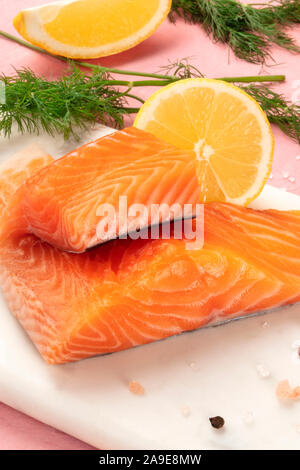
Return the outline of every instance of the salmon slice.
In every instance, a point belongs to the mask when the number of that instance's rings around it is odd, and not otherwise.
[[[1,214],[9,206],[13,196],[17,189],[31,176],[39,170],[53,162],[53,158],[44,152],[39,145],[34,143],[16,154],[11,158],[0,164],[0,208]],[[9,213],[5,216],[8,217]]]
[[[17,204],[18,196],[18,189],[21,192],[22,185],[27,179],[40,170],[53,162],[53,158],[46,153],[44,151],[38,144],[34,143],[16,154],[11,158],[0,164],[0,211],[1,215],[0,222],[0,240],[2,236],[6,237],[7,235],[5,231],[8,227],[9,220],[14,224],[17,223],[24,225],[25,221],[21,222],[20,211],[20,202]]]
[[[151,204],[166,204],[174,209],[169,213],[166,205],[158,215],[157,223],[182,217],[183,204],[191,204],[191,214],[195,205],[199,200],[200,192],[196,174],[195,157],[161,141],[151,134],[134,128],[129,128],[101,138],[74,151],[37,173],[24,184],[12,202],[4,233],[31,233],[54,246],[67,251],[80,253],[95,245],[143,227],[150,225]],[[125,198],[128,209],[136,204],[143,204],[148,213],[134,211],[125,225],[120,210],[120,197]],[[116,209],[116,221],[113,233],[103,229],[101,233],[96,230],[100,223],[106,220],[108,207]],[[128,213],[126,209],[125,220]]]
[[[205,206],[204,244],[202,248],[192,247],[190,240],[172,238],[168,240],[116,240],[94,248],[82,254],[75,254],[61,251],[31,234],[7,238],[0,246],[0,283],[8,305],[46,361],[52,365],[78,360],[99,354],[110,353],[161,339],[203,326],[300,301],[300,212],[257,211],[228,204],[210,203]],[[12,172],[9,177],[11,186],[11,195],[22,182]],[[30,162],[24,158],[23,176],[31,173],[35,159]],[[6,197],[5,204],[10,205]]]

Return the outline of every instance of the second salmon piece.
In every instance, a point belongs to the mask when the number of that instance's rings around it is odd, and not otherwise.
[[[209,203],[204,206],[204,243],[202,247],[186,238],[178,239],[119,240],[96,247],[82,254],[67,253],[55,248],[32,235],[8,238],[0,244],[0,285],[8,305],[43,357],[50,364],[66,363],[101,354],[111,353],[158,340],[190,330],[290,304],[300,302],[300,212],[258,211],[223,203]],[[6,214],[15,194],[28,177],[50,162],[50,157],[37,148],[32,148],[14,157],[0,168],[0,212]]]
[[[9,210],[10,215],[8,219],[11,226],[5,228],[5,234],[14,231],[34,234],[41,239],[62,250],[79,253],[104,242],[150,225],[151,210],[152,204],[163,205],[157,215],[159,223],[182,217],[183,205],[190,204],[186,209],[191,212],[199,199],[199,185],[196,174],[196,163],[193,155],[177,149],[146,132],[133,128],[128,128],[99,139],[72,152],[38,172],[21,187]],[[130,216],[121,221],[120,206],[121,196],[123,207],[122,217],[129,208],[137,204],[145,208],[146,212],[135,208]],[[114,216],[115,234],[105,228],[105,220],[113,221]],[[97,231],[102,220],[102,232]],[[111,212],[107,212],[109,209],[115,211],[115,216]]]

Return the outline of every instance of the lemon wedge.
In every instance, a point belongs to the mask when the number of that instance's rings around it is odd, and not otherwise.
[[[14,25],[16,29],[25,39],[55,55],[60,55],[70,58],[96,58],[111,55],[129,49],[143,41],[153,33],[167,16],[171,7],[171,0],[64,0],[21,11],[14,19]]]

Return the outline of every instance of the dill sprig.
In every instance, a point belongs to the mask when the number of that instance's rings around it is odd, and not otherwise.
[[[79,67],[99,71],[103,73],[109,74],[113,73],[118,75],[135,76],[146,78],[152,78],[156,81],[145,81],[133,82],[134,86],[142,86],[146,85],[157,86],[168,84],[183,78],[189,78],[192,76],[199,76],[203,77],[203,74],[189,63],[187,59],[183,59],[174,63],[160,68],[166,71],[166,74],[151,73],[144,71],[133,71],[107,67],[89,62],[84,62],[80,60],[72,60],[62,56],[53,55],[53,54],[41,48],[8,33],[0,30],[0,36],[32,50],[54,58],[69,64],[73,66],[77,65]],[[258,76],[230,77],[220,78],[221,79],[230,82],[248,83],[253,82],[281,82],[285,80],[285,75],[260,75]],[[117,81],[113,83],[117,86]],[[170,73],[173,69],[173,75]],[[124,85],[128,84],[127,80]],[[121,81],[118,85],[122,85]]]
[[[194,77],[204,77],[200,70],[189,63],[188,59],[182,59],[161,68],[165,73],[150,73],[143,71],[132,71],[105,67],[88,62],[70,61],[63,57],[53,56],[66,62],[72,67],[71,73],[55,81],[49,81],[42,77],[38,77],[30,70],[26,69],[19,71],[12,77],[0,77],[6,88],[6,103],[0,106],[0,132],[9,137],[15,121],[20,132],[38,132],[42,129],[52,135],[56,132],[63,134],[66,140],[72,135],[77,137],[76,128],[86,128],[88,124],[99,122],[121,128],[126,115],[138,112],[139,108],[131,108],[127,106],[127,99],[132,98],[139,102],[144,103],[141,98],[131,93],[132,89],[136,87],[152,86],[161,87],[182,79]],[[266,86],[261,86],[262,82],[281,82],[285,80],[285,75],[258,75],[260,76],[220,77],[218,79],[234,83],[242,88],[259,102],[271,122],[278,125],[286,134],[300,143],[300,117],[299,106],[285,101],[284,97],[274,92]],[[53,55],[40,48],[0,30],[0,35],[21,45],[47,55]],[[138,76],[148,79],[133,81],[112,79],[111,73],[130,76]],[[88,68],[91,72],[91,76],[84,74],[77,66]],[[120,86],[127,88],[122,93],[119,89]],[[247,86],[243,83],[253,83]],[[254,82],[261,83],[254,86]]]
[[[249,62],[263,64],[266,60],[271,58],[270,47],[274,44],[291,51],[300,52],[300,48],[290,36],[285,32],[285,28],[300,22],[300,0],[279,0],[268,2],[257,8],[249,4],[244,4],[235,0],[173,0],[172,11],[170,17],[171,21],[175,21],[177,15],[190,22],[201,23],[206,33],[212,36],[214,40],[228,44],[234,52],[236,56]]]
[[[33,133],[42,130],[51,135],[58,133],[63,134],[66,140],[71,136],[78,138],[78,129],[85,129],[90,125],[99,122],[118,128],[123,126],[125,116],[138,112],[139,107],[128,107],[128,97],[143,103],[142,99],[131,93],[134,87],[154,86],[161,87],[172,82],[176,76],[178,80],[193,76],[203,77],[202,73],[196,68],[191,66],[185,61],[178,61],[174,64],[168,64],[167,70],[176,74],[170,76],[171,82],[164,80],[141,80],[137,81],[115,80],[106,72],[95,69],[89,76],[74,66],[71,73],[53,81],[38,76],[29,69],[18,70],[14,76],[4,76],[0,77],[5,86],[6,96],[6,102],[0,105],[0,132],[9,138],[15,123],[20,133],[28,132]],[[271,122],[278,125],[286,134],[300,143],[300,109],[298,105],[286,102],[283,96],[279,95],[266,86],[256,84],[244,85],[240,83],[235,83],[256,99],[266,113]],[[223,79],[233,82],[239,81],[239,77],[227,77]],[[241,77],[242,81],[252,81],[257,77]],[[119,86],[127,87],[125,91],[120,91]]]
[[[59,80],[50,81],[38,76],[32,71],[28,69],[18,70],[14,76],[1,76],[0,80],[5,84],[6,103],[0,104],[0,131],[6,136],[10,136],[14,122],[18,126],[18,131],[22,133],[26,131],[32,133],[42,130],[51,135],[61,132],[67,140],[71,135],[78,137],[76,129],[87,128],[88,124],[99,122],[119,128],[123,126],[123,119],[126,114],[137,112],[137,108],[127,108],[126,103],[126,98],[135,96],[130,94],[129,90],[122,92],[109,85],[110,77],[99,70],[90,75],[85,75],[79,68],[74,68],[71,74],[62,76]]]
[[[160,66],[160,70],[165,72],[169,76],[173,76],[177,77],[181,79],[196,78],[204,78],[203,73],[190,63],[189,58],[184,58],[173,62],[169,61],[169,63],[165,66]]]
[[[284,133],[296,141],[300,144],[300,105],[293,103],[287,101],[284,96],[275,92],[269,88],[263,85],[253,86],[254,85],[249,85],[242,88],[259,103],[266,114],[270,122],[277,125]]]

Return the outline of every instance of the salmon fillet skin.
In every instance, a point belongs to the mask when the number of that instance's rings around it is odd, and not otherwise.
[[[158,340],[203,326],[300,301],[300,212],[258,211],[223,203],[208,203],[204,210],[204,247],[192,246],[188,239],[114,240],[91,249],[84,253],[72,253],[61,250],[31,233],[7,237],[0,243],[0,286],[10,309],[23,327],[47,363],[58,364],[79,360],[100,354],[111,353]],[[35,175],[47,175],[47,169],[54,168],[50,157],[37,147],[23,151],[0,167],[0,210],[8,218],[12,201],[16,202],[29,181],[31,185]]]
[[[176,148],[141,130],[131,127],[104,137],[81,147],[36,173],[23,184],[15,198],[10,204],[9,215],[1,234],[18,233],[31,233],[54,246],[66,251],[81,253],[96,245],[144,227],[150,225],[151,211],[143,220],[143,214],[132,215],[125,227],[122,223],[122,216],[119,211],[120,199],[125,197],[128,209],[136,204],[142,204],[148,209],[154,204],[165,204],[175,209],[170,213],[166,210],[158,214],[157,223],[181,218],[181,211],[185,203],[191,205],[190,213],[195,212],[195,204],[200,200],[200,191],[196,173],[196,161],[194,156]],[[116,210],[116,227],[115,234],[97,232],[98,225],[106,216],[106,212],[100,212],[104,206],[109,205]]]

